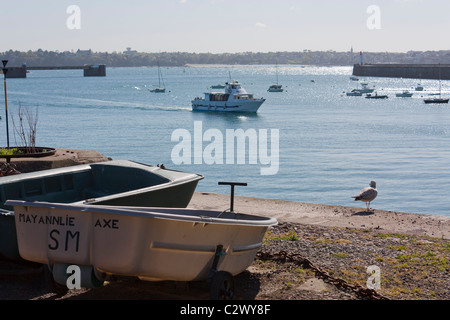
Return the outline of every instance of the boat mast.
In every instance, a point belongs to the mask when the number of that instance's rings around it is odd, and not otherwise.
[[[441,100],[441,73],[440,62],[439,65],[439,97]]]
[[[276,61],[276,83],[278,86],[278,65]]]
[[[163,83],[163,87],[165,87],[164,81],[163,81],[162,77],[162,73],[160,69],[160,65],[158,60],[157,64],[158,66],[158,80],[159,84],[158,87],[161,88],[162,88],[161,85],[161,80]]]

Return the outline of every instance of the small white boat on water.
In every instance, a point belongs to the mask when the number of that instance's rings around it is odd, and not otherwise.
[[[349,96],[362,96],[362,94],[372,93],[375,89],[373,88],[369,88],[367,83],[361,83],[361,88],[358,87],[358,88],[351,90],[351,92],[347,92],[346,95]]]
[[[155,93],[165,93],[166,89],[165,88],[164,79],[163,81],[162,75],[159,64],[158,62],[158,80],[159,82],[158,87],[153,89],[149,89],[150,92]],[[161,84],[162,82],[162,86]]]
[[[192,102],[192,111],[198,111],[223,112],[249,112],[256,113],[265,100],[264,98],[255,98],[254,95],[247,92],[238,81],[232,80],[227,82],[225,87],[224,92],[212,92],[204,93],[204,98],[196,97]]]
[[[424,99],[424,103],[427,104],[446,104],[448,103],[450,99],[448,98],[442,98],[441,95],[442,88],[441,81],[441,77],[440,68],[439,70],[439,93],[435,94],[440,96],[438,97],[440,98],[428,98]]]
[[[378,95],[378,94],[376,91],[375,94],[371,94],[371,93],[366,94],[365,98],[368,99],[386,99],[389,97],[386,95]]]
[[[349,96],[362,96],[362,92],[358,91],[360,90],[354,89],[350,92],[347,92],[346,95]]]
[[[270,92],[283,92],[284,88],[283,90],[282,85],[278,84],[278,67],[276,64],[276,84],[271,84],[267,91]]]
[[[367,83],[361,83],[361,89],[355,89],[361,92],[362,93],[373,93],[375,89],[373,88],[369,88]]]
[[[423,91],[424,89],[424,88],[420,83],[415,87],[415,91]]]
[[[413,93],[409,92],[411,91],[405,90],[400,93],[396,93],[396,97],[412,97]]]
[[[283,90],[282,85],[278,84],[273,84],[272,86],[271,84],[267,91],[270,92],[283,92]]]

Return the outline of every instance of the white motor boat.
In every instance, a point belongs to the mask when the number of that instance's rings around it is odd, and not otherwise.
[[[205,93],[203,98],[198,97],[192,100],[192,110],[195,111],[229,112],[257,112],[260,107],[264,102],[265,98],[254,98],[254,95],[247,92],[238,81],[233,80],[227,83],[224,92],[213,92]]]
[[[209,280],[214,273],[219,273],[219,281],[224,279],[223,275],[233,276],[242,272],[251,265],[260,247],[267,228],[278,223],[275,218],[236,213],[232,210],[223,212],[206,210],[152,207],[103,206],[96,205],[68,204],[14,200],[8,200],[6,204],[14,207],[19,252],[23,259],[41,264],[48,265],[56,282],[65,286],[68,276],[67,267],[73,264],[81,269],[81,287],[98,287],[111,275],[136,277],[143,280],[150,281],[170,280],[175,281],[198,281]]]
[[[362,96],[362,92],[358,91],[360,90],[354,89],[350,92],[347,92],[346,95],[349,96]]]
[[[271,92],[283,92],[283,90],[282,85],[278,84],[272,84],[274,85],[270,85],[269,89],[266,91]]]
[[[367,83],[361,83],[361,89],[355,89],[358,91],[362,93],[373,93],[375,89],[373,88],[369,88]]]
[[[407,90],[405,90],[400,93],[396,93],[396,97],[412,97],[413,93],[412,93]]]
[[[352,92],[347,92],[346,95],[349,96],[362,96],[362,94],[373,93],[375,89],[373,88],[369,88],[367,83],[361,83],[361,88],[357,88],[350,91]]]

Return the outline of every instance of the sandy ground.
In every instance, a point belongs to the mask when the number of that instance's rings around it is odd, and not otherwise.
[[[375,200],[372,204],[373,212],[367,212],[363,202],[354,202],[361,207],[348,207],[275,200],[246,197],[235,196],[234,205],[234,211],[250,214],[274,217],[279,221],[331,227],[339,227],[379,229],[385,232],[396,232],[450,239],[450,217],[377,210]],[[226,195],[210,193],[195,193],[189,205],[190,208],[218,210],[227,210],[230,206],[230,196]]]

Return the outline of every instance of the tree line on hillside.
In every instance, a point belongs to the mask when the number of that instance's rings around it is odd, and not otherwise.
[[[94,52],[90,50],[67,51],[63,52],[38,49],[34,51],[17,51],[11,50],[0,53],[0,58],[8,60],[8,66],[20,66],[24,65],[31,66],[77,66],[87,64],[104,64],[110,67],[130,67],[153,66],[159,65],[164,66],[185,66],[191,64],[255,65],[276,64],[335,66],[350,66],[360,62],[360,52],[317,51],[305,50],[301,52],[254,52],[232,53],[200,53],[178,52],[145,53],[128,50],[123,52]],[[374,52],[363,52],[364,63],[435,63],[450,64],[450,50],[444,51],[411,51],[404,53]]]

